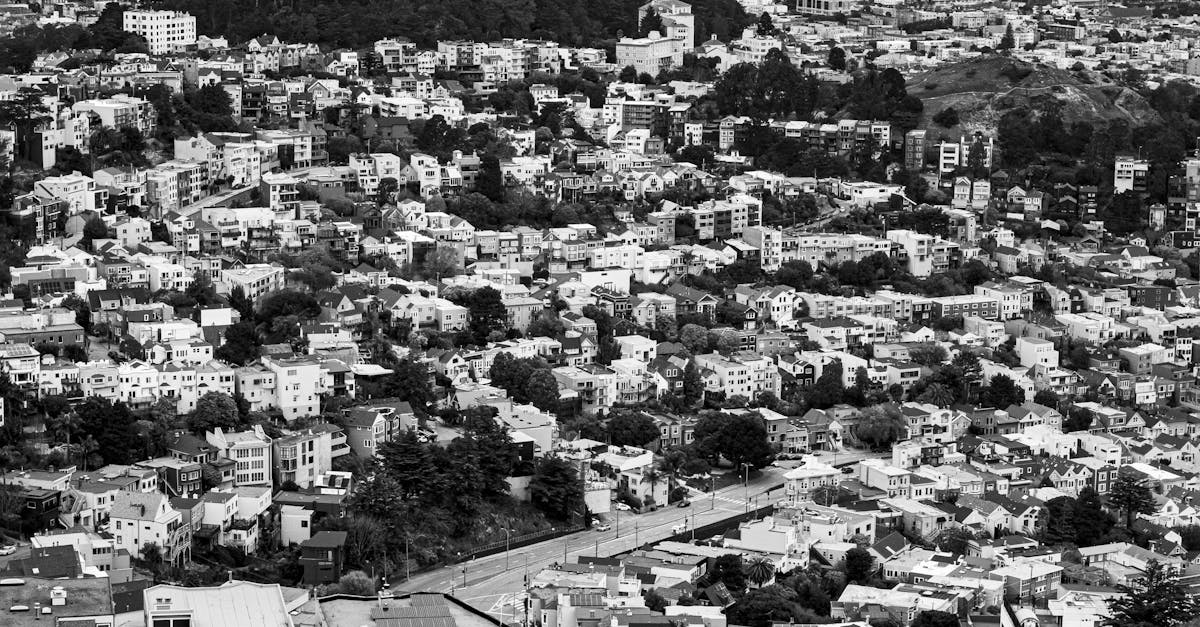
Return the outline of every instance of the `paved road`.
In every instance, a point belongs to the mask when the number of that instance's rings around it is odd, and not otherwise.
[[[672,527],[685,521],[691,530],[747,512],[747,496],[751,506],[763,507],[771,501],[783,498],[783,489],[768,494],[767,490],[782,483],[786,469],[768,468],[746,486],[739,484],[724,488],[711,495],[694,495],[691,506],[685,508],[669,507],[645,514],[613,511],[617,516],[612,529],[606,532],[586,531],[512,550],[508,555],[502,553],[416,575],[408,582],[399,581],[394,585],[401,590],[450,592],[466,602],[499,618],[513,619],[513,606],[520,607],[526,574],[532,575],[556,562],[571,562],[578,556],[610,556],[630,551],[638,546],[660,541],[673,535]]]

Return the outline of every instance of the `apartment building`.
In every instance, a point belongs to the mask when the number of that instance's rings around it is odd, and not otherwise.
[[[685,46],[683,40],[667,36],[657,31],[653,31],[641,38],[621,38],[616,45],[616,62],[618,67],[634,67],[639,74],[644,73],[655,76],[663,70],[668,70],[682,65]]]
[[[170,11],[127,10],[122,13],[123,22],[122,29],[141,36],[146,40],[150,53],[157,55],[166,54],[188,45],[195,44],[197,40],[196,18],[186,13]]]
[[[102,126],[115,129],[133,128],[148,136],[155,130],[157,120],[154,105],[140,98],[123,94],[117,94],[109,98],[82,100],[73,104],[71,108],[73,113],[94,116]]]
[[[1114,194],[1129,192],[1142,193],[1146,192],[1146,181],[1150,166],[1149,161],[1131,156],[1117,156],[1114,163]]]
[[[320,476],[332,469],[332,432],[308,430],[304,432],[291,434],[272,440],[271,444],[275,463],[274,470],[276,482],[280,484],[291,482],[302,488],[311,488]]]
[[[218,455],[236,463],[234,481],[236,486],[257,485],[271,485],[273,468],[271,440],[258,424],[252,430],[225,433],[221,428],[205,433],[206,441],[215,448]]]

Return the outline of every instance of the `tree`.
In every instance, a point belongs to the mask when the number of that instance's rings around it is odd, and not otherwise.
[[[625,83],[633,83],[637,82],[637,77],[638,73],[636,68],[632,66],[626,66],[621,69],[618,75],[618,81]]]
[[[897,406],[889,404],[871,406],[861,410],[860,419],[854,433],[859,440],[877,450],[888,448],[893,443],[906,437],[908,430],[907,420]]]
[[[1015,47],[1015,40],[1012,26],[1010,23],[1006,28],[1005,32],[1001,39],[1000,43],[998,44],[997,49],[1002,51],[1011,50]]]
[[[840,47],[835,46],[830,49],[827,60],[827,62],[830,68],[836,71],[844,71],[846,68],[846,55],[845,50]]]
[[[996,374],[980,394],[980,401],[982,405],[999,409],[1005,409],[1013,405],[1021,405],[1025,399],[1025,393],[1011,378],[1003,374]]]
[[[1037,391],[1032,402],[1051,408],[1056,408],[1060,399],[1057,394],[1050,389]]]
[[[806,400],[811,407],[818,409],[826,409],[841,402],[845,392],[841,359],[835,359],[824,365],[821,374],[807,393]]]
[[[37,126],[51,119],[51,109],[42,101],[46,94],[35,88],[22,86],[13,97],[0,100],[0,126],[12,125],[15,133],[14,155],[31,160],[33,147],[31,139]]]
[[[227,430],[236,428],[241,421],[236,402],[227,394],[220,392],[209,392],[198,398],[196,404],[196,408],[188,420],[189,429],[195,433],[202,434],[219,428]]]
[[[1046,502],[1046,523],[1043,538],[1044,542],[1053,545],[1069,543],[1074,543],[1078,535],[1075,524],[1076,500],[1068,496],[1060,496]]]
[[[934,543],[937,548],[942,551],[946,551],[958,555],[963,555],[967,554],[970,542],[976,539],[974,534],[969,530],[965,528],[957,528],[951,527],[939,532],[934,539]]]
[[[937,124],[945,128],[950,128],[959,124],[959,116],[957,111],[952,107],[948,107],[933,116],[932,121]]]
[[[80,451],[85,459],[90,452],[97,452],[104,463],[115,464],[128,464],[142,458],[143,450],[137,444],[139,440],[135,427],[135,418],[126,405],[121,402],[114,402],[106,397],[91,396],[77,406],[76,411],[79,417],[79,422],[73,430],[76,440],[81,440],[85,436],[92,440],[93,445],[81,446]]]
[[[746,569],[747,577],[750,582],[756,586],[761,587],[774,577],[775,571],[774,564],[765,558],[759,557],[751,560]]]
[[[196,270],[193,274],[193,280],[185,290],[185,294],[196,303],[197,306],[203,307],[211,305],[218,301],[218,297],[211,276],[208,272],[201,270]]]
[[[419,499],[434,487],[435,469],[433,455],[429,447],[419,439],[415,430],[410,428],[397,438],[378,447],[378,462],[388,479],[394,482],[395,487],[404,499]]]
[[[694,404],[703,397],[704,387],[698,366],[694,358],[689,360],[683,371],[682,388],[682,394],[684,401],[690,404]]]
[[[665,35],[663,20],[655,8],[649,6],[641,20],[640,27],[640,36],[645,37],[652,32],[656,32],[661,35]]]
[[[1155,510],[1155,501],[1152,493],[1143,480],[1139,480],[1129,473],[1119,473],[1117,480],[1113,483],[1108,494],[1109,503],[1124,514],[1125,528],[1132,528],[1132,525],[1138,514],[1144,513],[1149,514]]]
[[[98,239],[106,239],[109,233],[108,228],[103,219],[98,215],[94,215],[85,222],[83,229],[83,234],[84,240],[90,244],[91,241]]]
[[[712,584],[723,583],[731,592],[738,593],[746,588],[745,564],[741,554],[729,553],[720,556],[714,562],[711,570],[708,575],[708,579]]]
[[[661,435],[658,427],[654,420],[644,413],[639,411],[625,410],[614,410],[609,416],[607,428],[610,444],[617,446],[624,446],[628,445],[642,447],[654,441]]]
[[[772,585],[749,591],[725,610],[726,616],[731,624],[744,625],[751,627],[769,627],[773,624],[810,623],[820,622],[818,617],[798,603],[798,595],[793,589],[779,585]]]
[[[769,442],[765,423],[759,414],[751,412],[733,415],[716,412],[711,412],[701,416],[695,427],[694,435],[698,451],[716,462],[721,456],[736,466],[747,464],[754,468],[761,468],[769,464],[773,458],[773,451]]]
[[[926,610],[918,613],[910,627],[959,627],[961,623],[956,615],[948,612],[933,610]]]
[[[1088,431],[1094,420],[1094,415],[1092,411],[1084,407],[1072,407],[1068,412],[1066,417],[1063,422],[1062,429],[1064,433],[1070,433],[1080,431]]]
[[[527,380],[524,386],[524,394],[528,401],[539,409],[549,412],[556,412],[559,406],[560,394],[557,380],[551,371],[547,369],[540,369],[534,371]]]
[[[874,558],[869,551],[860,547],[848,550],[844,559],[844,570],[848,580],[865,584],[873,574],[875,569]]]
[[[1200,613],[1200,605],[1158,560],[1150,560],[1143,576],[1135,578],[1130,585],[1122,584],[1115,587],[1124,594],[1107,599],[1112,618],[1111,624],[1131,627],[1172,626],[1184,624]]]
[[[771,37],[776,35],[777,31],[773,23],[772,16],[768,13],[764,12],[760,14],[756,27],[756,34],[760,37]]]
[[[456,292],[449,295],[448,299],[460,305],[468,308],[470,319],[469,327],[474,344],[481,346],[486,345],[489,340],[489,336],[494,332],[501,332],[506,328],[507,312],[502,296],[499,291],[489,286],[485,286],[468,292]]]
[[[914,346],[909,349],[909,359],[919,365],[930,368],[936,367],[942,365],[949,357],[945,348],[939,344],[933,343],[927,343]]]
[[[214,352],[214,357],[233,365],[244,366],[258,357],[258,338],[253,320],[244,320],[225,329],[223,342]]]
[[[667,600],[655,589],[648,588],[641,593],[647,608],[655,612],[662,612],[668,604]]]
[[[1115,523],[1114,518],[1105,510],[1099,494],[1092,487],[1085,487],[1081,491],[1074,504],[1074,526],[1076,531],[1075,544],[1080,547],[1093,546],[1101,543],[1105,540]]]
[[[691,355],[700,355],[708,352],[708,330],[702,326],[692,323],[682,325],[679,330],[679,341]]]
[[[559,520],[569,520],[573,513],[583,513],[583,489],[575,468],[569,461],[551,455],[540,459],[530,483],[531,502],[549,517]]]

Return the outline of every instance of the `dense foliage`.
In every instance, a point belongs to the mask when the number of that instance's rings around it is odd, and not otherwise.
[[[228,36],[232,43],[271,33],[286,41],[304,41],[333,46],[364,47],[379,39],[403,36],[425,47],[434,47],[438,40],[495,41],[506,37],[551,39],[567,45],[598,45],[618,37],[638,35],[637,12],[643,0],[384,0],[297,0],[286,3],[246,3],[235,0],[163,0],[153,3],[158,7],[186,11],[196,16],[199,33]],[[696,16],[697,41],[704,41],[712,35],[727,40],[753,21],[735,0],[695,0],[690,3]]]

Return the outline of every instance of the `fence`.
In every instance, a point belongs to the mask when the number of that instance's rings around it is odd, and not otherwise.
[[[723,532],[744,522],[760,518],[773,513],[776,508],[773,503],[766,506],[704,525],[698,526],[694,530],[689,528],[678,534],[668,537],[667,540],[683,542],[689,542],[693,538],[700,539]]]
[[[587,527],[581,525],[577,525],[564,528],[559,528],[515,536],[495,542],[474,547],[469,552],[464,552],[461,559],[465,560],[497,554],[506,550],[520,548],[543,541],[557,538],[583,530]]]

